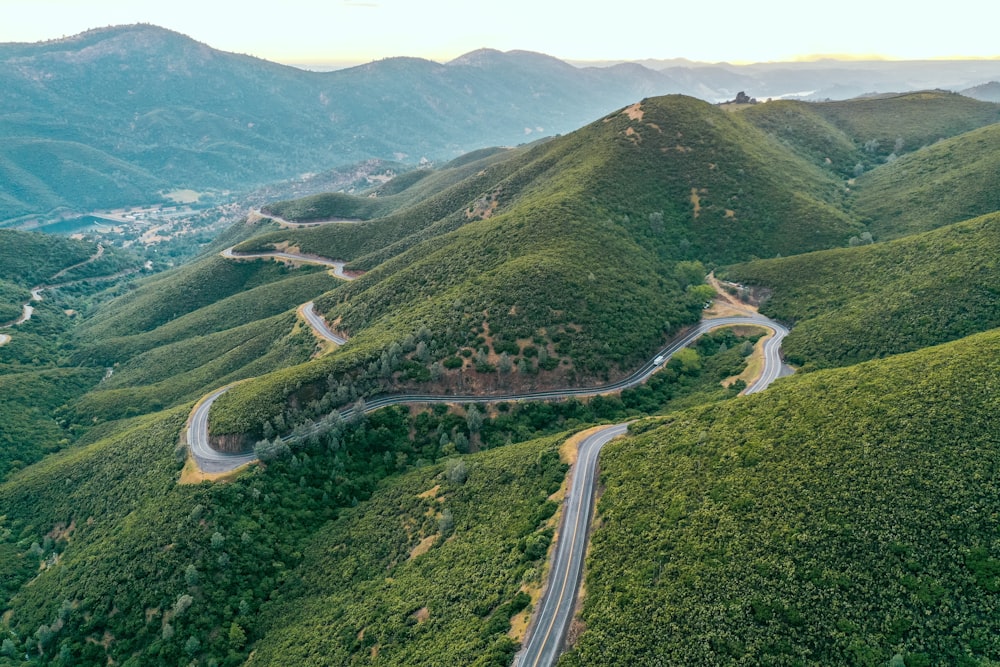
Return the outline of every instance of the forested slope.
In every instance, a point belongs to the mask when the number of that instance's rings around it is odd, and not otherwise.
[[[996,176],[1000,169],[1000,122],[931,145],[866,174],[857,181],[851,203],[852,210],[867,223],[876,240],[884,240],[923,231],[1000,210],[1000,194],[996,186]]]
[[[809,363],[818,366],[846,365],[891,354],[910,351],[1000,326],[1000,214],[993,214],[928,232],[874,245],[831,250],[780,259],[759,261],[727,268],[727,277],[764,291],[768,296],[760,308],[768,315],[796,325],[783,346],[789,360],[797,364]]]
[[[568,136],[485,158],[489,163],[471,176],[381,220],[270,233],[239,245],[237,249],[260,249],[278,242],[373,269],[353,283],[317,301],[321,311],[351,337],[351,348],[320,363],[282,371],[232,390],[213,405],[212,433],[260,435],[260,424],[285,412],[292,386],[292,405],[325,400],[327,375],[368,367],[366,379],[351,371],[351,381],[361,394],[371,393],[371,380],[437,381],[446,376],[455,387],[497,388],[497,384],[541,380],[556,385],[600,382],[623,373],[652,352],[669,334],[697,319],[708,293],[700,289],[705,263],[842,245],[862,228],[838,208],[842,191],[834,174],[809,163],[739,117],[688,97],[651,98],[608,116]],[[420,333],[426,332],[420,354],[413,348]]]
[[[586,627],[577,647],[560,665],[612,665],[663,664],[719,664],[884,665],[895,659],[909,665],[990,665],[1000,658],[1000,531],[995,517],[1000,498],[997,476],[1000,386],[1000,332],[992,331],[941,346],[857,366],[790,378],[761,394],[707,408],[690,410],[640,427],[641,435],[607,446],[601,462],[603,493],[589,559],[583,620]]]

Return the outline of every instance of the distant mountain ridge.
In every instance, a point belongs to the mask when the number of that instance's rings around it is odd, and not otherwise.
[[[839,90],[848,96],[875,89],[899,89],[955,81],[959,86],[1000,78],[1000,61],[980,61],[967,77],[928,78],[893,62],[890,69],[910,72],[905,76],[855,73],[872,69],[845,63],[843,76],[829,64],[737,66],[670,62],[660,70],[636,62],[602,67],[578,67],[547,55],[525,51],[476,50],[443,64],[418,58],[392,58],[334,72],[311,72],[249,56],[222,52],[175,32],[147,24],[100,28],[71,37],[33,44],[0,43],[0,218],[0,223],[60,209],[80,211],[150,202],[159,192],[180,187],[201,190],[240,189],[373,158],[415,163],[422,159],[445,160],[484,146],[511,145],[571,131],[615,109],[647,97],[677,92],[719,102],[745,89],[756,97]]]
[[[375,157],[409,161],[450,158],[481,146],[517,144],[541,136],[571,131],[598,116],[645,96],[679,89],[667,76],[642,68],[578,69],[551,57],[525,52],[477,51],[444,65],[416,58],[395,58],[330,73],[309,72],[243,55],[220,52],[180,34],[154,26],[142,25],[96,29],[70,38],[34,44],[0,44],[0,86],[5,91],[0,107],[0,220],[64,207],[81,208],[130,204],[162,189],[189,187],[200,189],[245,187]]]

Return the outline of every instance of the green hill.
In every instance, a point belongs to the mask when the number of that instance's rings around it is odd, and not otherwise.
[[[517,645],[505,637],[511,618],[527,604],[517,592],[523,581],[536,583],[552,530],[546,522],[557,506],[547,498],[558,489],[565,471],[556,449],[562,438],[550,438],[434,465],[456,447],[444,437],[469,440],[466,419],[443,410],[413,414],[404,409],[383,410],[358,423],[344,424],[323,437],[222,484],[177,485],[176,440],[190,406],[180,409],[95,429],[86,442],[22,471],[0,485],[0,501],[5,511],[0,538],[0,585],[5,613],[4,656],[11,646],[31,652],[39,661],[90,664],[136,660],[155,666],[198,660],[241,665],[258,642],[262,662],[280,661],[286,644],[308,638],[296,651],[337,651],[329,642],[347,639],[347,630],[317,635],[303,605],[338,616],[336,604],[363,626],[351,630],[343,654],[368,655],[372,646],[382,642],[386,655],[403,664],[413,655],[453,655],[461,663],[481,654],[508,661]],[[434,632],[413,646],[400,634],[412,625],[405,617],[425,606],[432,610]],[[407,562],[408,553],[426,537],[440,535],[424,555]],[[364,560],[337,555],[364,542]],[[413,472],[383,486],[379,480],[409,469]],[[387,564],[400,583],[415,582],[402,588],[386,580]],[[366,586],[371,596],[359,600],[350,591]],[[278,620],[293,613],[296,622],[284,628]],[[385,513],[394,511],[400,520],[387,524]],[[365,626],[367,640],[355,638]],[[420,603],[397,615],[411,601]],[[417,496],[433,488],[436,495]]]
[[[332,194],[270,205],[271,213],[301,220],[357,216],[363,223],[284,229],[255,218],[220,235],[210,253],[173,270],[100,289],[87,283],[50,291],[0,355],[0,568],[0,663],[107,665],[270,664],[508,664],[519,639],[506,633],[540,585],[565,468],[556,451],[563,431],[672,410],[608,451],[601,463],[605,493],[588,567],[590,581],[579,645],[566,664],[700,664],[989,664],[998,654],[995,407],[1000,333],[997,315],[998,213],[875,245],[845,247],[892,216],[859,217],[859,203],[880,176],[948,145],[966,145],[986,173],[990,107],[931,93],[833,104],[770,103],[733,112],[680,96],[646,99],[565,136],[514,148],[478,151],[435,169],[414,170],[359,196]],[[732,400],[741,387],[719,384],[744,369],[749,343],[730,332],[705,337],[641,387],[585,402],[389,408],[343,421],[332,411],[385,391],[499,393],[601,383],[623,376],[704,311],[706,270],[721,267],[768,299],[762,310],[796,324],[786,346],[789,358],[818,368],[896,354],[876,362],[796,376],[757,396]],[[12,236],[0,246],[0,294],[13,308],[31,284],[100,275],[128,264],[119,250],[72,269],[97,251],[91,244]],[[179,440],[195,400],[224,383],[248,378],[214,404],[211,431],[260,448],[261,461],[213,485],[196,483]],[[213,253],[235,244],[242,249],[291,246],[348,262],[361,275],[348,283],[317,267],[291,268],[269,260],[231,261]],[[309,299],[351,342],[322,355],[292,309]],[[888,127],[905,141],[897,161],[864,146]],[[323,415],[329,431],[284,442],[273,438]],[[918,139],[968,130],[965,134],[918,151]],[[423,65],[397,60],[386,65],[402,77]],[[858,160],[874,169],[847,188]]]
[[[843,101],[815,103],[782,100],[741,108],[739,114],[815,164],[849,178],[877,167],[883,172],[882,165],[904,155],[926,148],[942,141],[1000,121],[1000,106],[941,91],[925,91],[861,98]],[[968,218],[988,211],[979,211],[951,221]],[[957,160],[952,167],[958,167],[963,161]]]
[[[794,257],[748,263],[727,268],[727,277],[765,291],[768,299],[761,304],[762,313],[796,325],[783,345],[787,358],[795,364],[808,363],[819,366],[839,366],[937,344],[1000,326],[1000,214],[994,214],[928,232],[874,245],[817,252]]]
[[[934,144],[880,167],[858,179],[851,202],[851,209],[866,222],[877,241],[923,231],[1000,210],[1000,197],[995,186],[1000,164],[1000,122]]]
[[[601,460],[602,498],[590,553],[582,620],[586,627],[575,648],[559,665],[647,665],[653,655],[665,664],[938,665],[991,665],[1000,658],[1000,555],[996,514],[1000,493],[995,472],[1000,461],[996,440],[1000,333],[993,331],[942,346],[867,364],[789,379],[754,397],[689,411],[639,427],[640,435],[609,445]]]
[[[471,176],[385,218],[362,223],[273,232],[243,243],[237,250],[259,249],[281,242],[325,256],[355,261],[350,266],[373,270],[316,303],[353,338],[344,353],[237,387],[213,405],[212,433],[259,433],[260,423],[285,411],[290,387],[298,387],[293,405],[323,400],[327,375],[348,373],[351,384],[362,394],[447,376],[444,382],[489,390],[531,382],[546,384],[595,383],[620,375],[646,357],[673,331],[698,319],[706,294],[698,288],[706,263],[843,245],[860,227],[838,209],[841,188],[833,175],[803,160],[739,117],[694,99],[675,96],[643,101],[564,137],[506,153]],[[429,331],[418,359],[414,347],[419,332]],[[283,418],[293,423],[303,417],[294,410]],[[502,356],[507,369],[498,376]],[[440,374],[440,365],[456,369]]]
[[[1000,105],[976,100],[954,93],[939,91],[922,91],[899,94],[885,95],[822,103],[815,106],[817,113],[851,137],[868,155],[866,163],[876,165],[891,155],[899,156],[933,144],[939,140],[960,135],[980,127],[1000,121]]]
[[[15,283],[23,287],[32,287],[43,283],[61,270],[83,262],[96,253],[96,243],[37,233],[11,230],[0,230],[0,280]]]

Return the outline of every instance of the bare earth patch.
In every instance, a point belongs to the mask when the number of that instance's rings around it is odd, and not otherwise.
[[[430,613],[429,608],[425,606],[410,615],[415,619],[418,624],[421,624],[430,619]]]
[[[440,483],[428,490],[416,495],[420,498],[431,499],[436,498],[440,489]]]
[[[641,102],[638,102],[624,109],[623,113],[627,115],[629,119],[641,121],[644,115],[642,108]]]
[[[199,484],[206,481],[217,482],[226,482],[235,478],[237,474],[250,465],[250,462],[233,470],[219,473],[207,473],[200,470],[193,458],[189,455],[181,472],[178,484],[185,485]]]
[[[409,555],[409,560],[413,560],[421,555],[428,552],[438,538],[440,534],[435,534],[424,538],[412,549]]]
[[[516,642],[523,642],[527,629],[530,623],[530,608],[522,611],[515,615],[511,620],[511,627],[506,635]],[[532,594],[532,608],[534,605],[535,600]],[[539,588],[539,594],[541,592]]]
[[[700,202],[700,198],[698,194],[698,190],[695,188],[691,188],[690,200],[693,207],[693,214],[694,218],[698,219],[701,209]]]
[[[758,340],[743,372],[738,375],[724,379],[721,384],[727,388],[735,382],[742,379],[748,387],[759,377],[763,370],[764,366],[764,345],[766,341],[773,337],[774,333],[767,329],[768,333]],[[734,327],[734,333],[740,335],[745,332],[762,330],[764,327]]]

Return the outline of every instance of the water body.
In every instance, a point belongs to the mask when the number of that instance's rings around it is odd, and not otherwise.
[[[104,219],[89,215],[81,216],[39,226],[33,230],[52,234],[63,235],[69,235],[97,230],[106,231],[111,227],[111,223]]]

